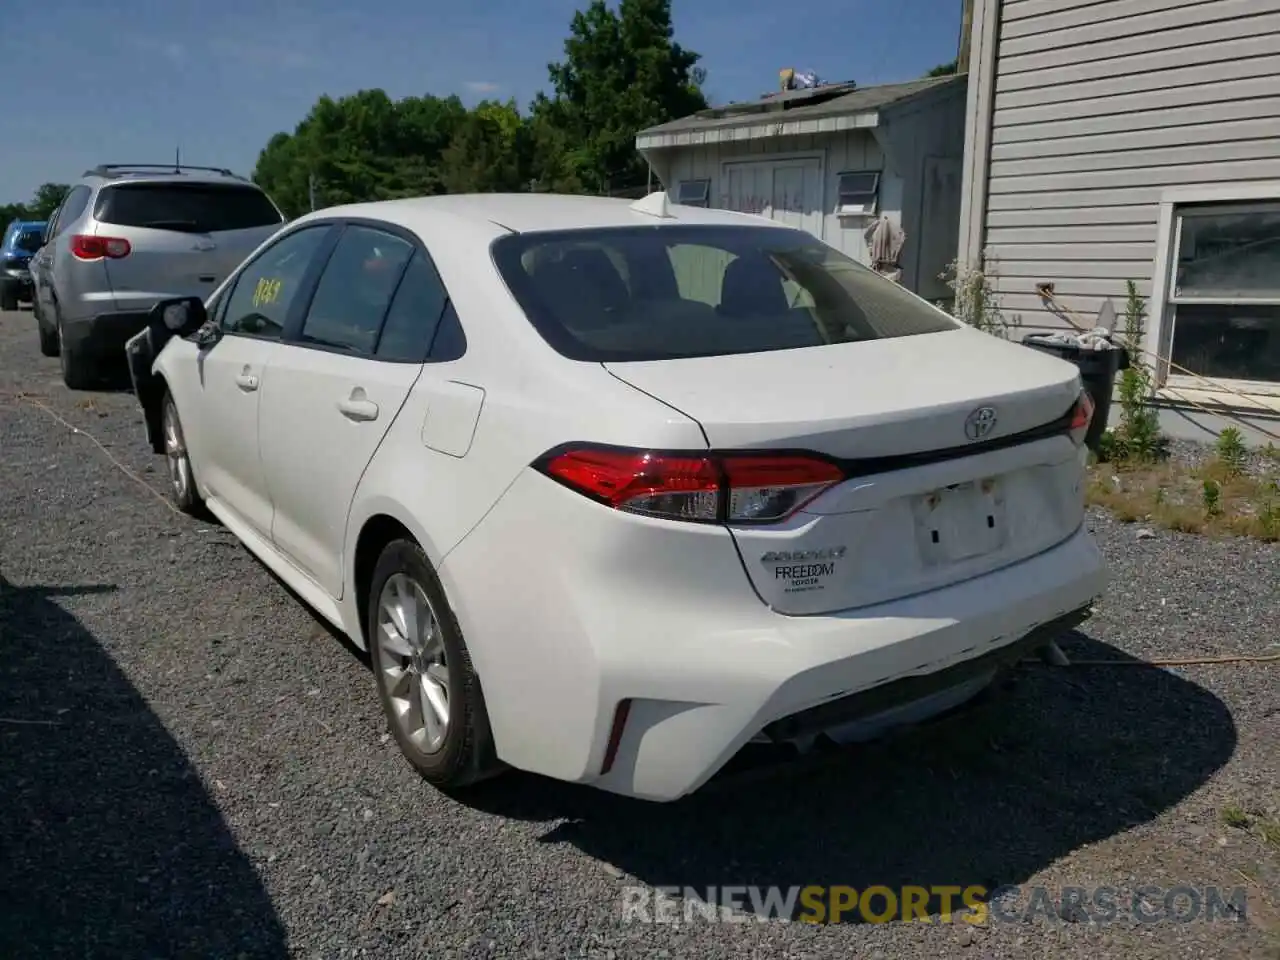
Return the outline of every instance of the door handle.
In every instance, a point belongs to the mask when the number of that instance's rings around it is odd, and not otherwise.
[[[359,422],[376,420],[380,412],[377,404],[367,398],[365,391],[361,388],[355,388],[349,397],[339,400],[336,406],[344,416],[351,420]]]
[[[235,379],[237,385],[242,391],[247,392],[257,391],[259,385],[259,381],[257,377],[245,372],[240,373]]]

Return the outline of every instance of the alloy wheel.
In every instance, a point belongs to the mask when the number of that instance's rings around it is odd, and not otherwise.
[[[379,597],[376,640],[382,677],[392,708],[393,719],[406,739],[424,753],[436,753],[444,745],[450,722],[450,674],[440,622],[422,587],[407,574],[397,573],[388,578]]]

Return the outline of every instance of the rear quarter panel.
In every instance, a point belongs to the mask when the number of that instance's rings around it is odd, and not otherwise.
[[[688,417],[616,380],[600,364],[565,361],[542,341],[498,277],[487,254],[491,233],[445,222],[435,232],[419,230],[449,291],[467,338],[466,354],[454,362],[428,364],[363,476],[349,512],[344,554],[347,584],[354,583],[354,547],[365,524],[379,514],[395,518],[415,533],[450,594],[466,586],[450,583],[446,557],[483,519],[521,473],[544,452],[569,440],[689,449],[705,446],[700,428]],[[438,443],[424,427],[432,410],[453,402],[459,385],[484,392],[469,446]],[[485,651],[473,651],[479,665]],[[343,590],[349,602],[355,591]]]

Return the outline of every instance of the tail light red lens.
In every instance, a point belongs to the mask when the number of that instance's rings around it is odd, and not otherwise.
[[[70,250],[75,257],[82,260],[119,259],[128,256],[131,251],[131,245],[127,239],[101,236],[81,235],[72,235],[70,243]]]
[[[542,472],[566,486],[614,508],[628,512],[669,519],[709,523],[772,523],[790,516],[845,477],[839,466],[822,459],[803,455],[683,454],[580,446],[555,453],[536,464]]]
[[[1072,411],[1072,416],[1070,424],[1070,435],[1074,443],[1078,446],[1082,446],[1090,426],[1095,410],[1095,403],[1087,390],[1082,390],[1080,395]]]

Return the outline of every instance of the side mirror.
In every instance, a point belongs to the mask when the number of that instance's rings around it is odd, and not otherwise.
[[[197,297],[186,297],[162,300],[152,308],[149,319],[150,323],[163,329],[171,335],[183,337],[188,337],[194,334],[209,321],[203,301]]]

